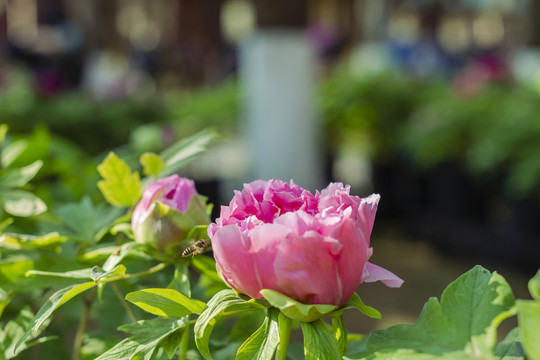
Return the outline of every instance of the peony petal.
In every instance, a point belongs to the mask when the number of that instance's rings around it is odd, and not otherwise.
[[[400,278],[395,275],[391,272],[381,267],[371,263],[367,262],[364,268],[363,275],[363,282],[372,282],[379,281],[383,282],[386,286],[391,287],[400,287],[404,281]]]
[[[371,235],[372,230],[379,201],[380,201],[380,194],[373,194],[368,197],[362,199],[360,206],[358,210],[358,219],[359,225],[367,239],[369,239]],[[368,244],[369,247],[369,241]]]
[[[369,257],[368,240],[364,239],[361,232],[356,226],[355,222],[351,219],[344,219],[331,231],[330,236],[333,238],[338,239],[343,248],[337,263],[339,278],[341,282],[342,292],[342,300],[345,301],[351,296],[362,281],[362,276],[364,267]]]
[[[336,246],[340,246],[336,240],[325,237],[311,230],[302,236],[291,236],[284,240],[278,247],[278,252],[275,258],[275,271],[279,287],[278,291],[301,302],[312,304],[325,304],[340,305],[348,299],[343,299],[341,285],[337,270],[336,257],[331,253],[336,253]]]
[[[248,256],[252,257],[254,266],[254,270],[249,276],[253,277],[257,282],[258,286],[257,293],[257,297],[260,297],[259,291],[263,289],[270,289],[279,290],[275,273],[274,264],[278,246],[288,235],[293,231],[285,226],[277,224],[263,224],[247,232],[251,245]]]
[[[235,225],[228,225],[216,231],[212,239],[212,249],[218,267],[225,281],[232,287],[252,297],[260,297],[259,293],[260,287],[254,275],[255,267],[254,260],[249,251],[250,245],[247,236]]]

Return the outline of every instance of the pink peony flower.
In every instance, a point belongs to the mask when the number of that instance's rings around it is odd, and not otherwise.
[[[354,292],[360,283],[380,280],[390,287],[399,287],[403,281],[392,273],[368,262],[373,252],[370,246],[370,237],[380,196],[375,194],[363,199],[349,194],[350,187],[339,183],[332,183],[325,189],[315,195],[293,183],[289,184],[279,180],[259,181],[244,185],[243,191],[235,191],[235,195],[228,206],[221,206],[221,216],[208,229],[217,265],[225,281],[233,288],[254,298],[261,298],[260,289],[272,289],[304,303],[342,305]]]
[[[206,209],[206,199],[197,193],[194,182],[190,179],[182,178],[177,175],[173,175],[153,182],[145,189],[142,198],[133,211],[131,223],[136,242],[147,244],[163,251],[169,250],[171,246],[176,245],[183,240],[188,232],[197,225],[205,225],[209,223],[209,219]]]

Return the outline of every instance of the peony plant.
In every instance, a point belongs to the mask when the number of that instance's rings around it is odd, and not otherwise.
[[[207,228],[220,277],[235,291],[224,290],[211,299],[195,325],[196,341],[200,352],[207,359],[211,359],[208,341],[214,318],[225,303],[248,310],[268,308],[264,325],[239,348],[236,357],[248,359],[263,351],[271,356],[276,351],[276,359],[286,359],[290,333],[295,321],[300,323],[307,344],[311,341],[325,346],[306,345],[307,351],[322,351],[316,358],[337,359],[344,355],[346,347],[346,333],[341,316],[344,310],[351,307],[356,308],[368,316],[380,317],[378,311],[363,304],[354,290],[363,282],[381,281],[391,287],[400,287],[403,281],[391,272],[369,262],[373,250],[370,245],[370,238],[380,195],[374,194],[364,199],[350,194],[350,187],[339,183],[331,183],[323,190],[314,194],[292,182],[288,183],[279,180],[258,180],[245,185],[241,191],[236,191],[229,205],[221,207],[221,216]],[[259,337],[262,330],[270,340],[269,327],[272,323],[277,324],[279,336],[276,342],[267,341],[263,346],[255,346],[250,339]],[[320,319],[325,316],[332,316],[335,336]]]

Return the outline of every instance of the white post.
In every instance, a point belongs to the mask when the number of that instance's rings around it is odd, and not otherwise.
[[[283,29],[276,28],[259,30],[240,46],[241,62],[241,77],[244,93],[244,106],[249,150],[252,161],[252,179],[279,179],[286,181],[293,179],[295,183],[312,191],[321,187],[323,182],[323,163],[321,147],[319,139],[319,125],[314,107],[315,75],[315,54],[303,30],[299,29]]]

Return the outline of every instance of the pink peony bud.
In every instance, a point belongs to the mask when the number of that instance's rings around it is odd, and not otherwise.
[[[259,181],[244,185],[243,191],[236,191],[229,205],[221,207],[221,216],[208,229],[208,234],[211,239],[216,262],[223,278],[233,288],[254,298],[261,298],[260,289],[271,289],[304,303],[342,305],[354,292],[360,283],[380,280],[388,286],[399,287],[403,281],[389,271],[367,262],[373,251],[370,245],[370,237],[380,196],[375,194],[363,199],[349,194],[350,187],[339,183],[332,183],[325,189],[315,195],[293,183],[289,184],[279,180]]]
[[[206,198],[197,194],[193,180],[173,175],[153,182],[145,189],[142,198],[133,211],[131,223],[136,242],[150,245],[161,251],[169,251],[171,246],[179,244],[190,230],[197,225],[206,225],[210,222],[206,207]]]

